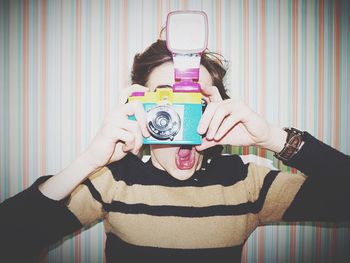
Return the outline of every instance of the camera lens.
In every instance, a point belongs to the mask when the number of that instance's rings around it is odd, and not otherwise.
[[[168,127],[171,120],[171,117],[169,113],[162,111],[160,112],[158,112],[156,117],[155,118],[155,123],[154,121],[155,127],[159,130],[166,130]]]
[[[148,128],[150,132],[153,137],[160,140],[164,140],[168,139],[173,140],[176,135],[179,131],[181,126],[181,122],[180,118],[178,114],[174,109],[169,106],[158,106],[149,110],[147,114],[147,122]]]

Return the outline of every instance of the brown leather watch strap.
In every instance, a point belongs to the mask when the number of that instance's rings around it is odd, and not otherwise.
[[[275,154],[276,158],[283,161],[287,161],[291,159],[300,149],[303,143],[303,132],[294,128],[284,128],[284,130],[288,133],[285,145],[281,152]]]

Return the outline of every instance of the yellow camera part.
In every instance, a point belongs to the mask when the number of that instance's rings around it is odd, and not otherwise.
[[[201,104],[202,94],[197,92],[173,92],[172,88],[160,88],[162,89],[158,89],[154,92],[145,92],[143,96],[131,96],[129,97],[129,101],[133,101],[135,100],[139,101],[143,103],[159,103],[162,101],[166,101],[171,104],[177,103],[186,104]]]

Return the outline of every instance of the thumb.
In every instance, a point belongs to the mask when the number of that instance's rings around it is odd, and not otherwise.
[[[210,140],[210,141],[205,138],[202,139],[202,144],[200,145],[195,146],[196,150],[198,151],[202,151],[206,149],[214,146],[218,144],[216,141],[212,140]]]

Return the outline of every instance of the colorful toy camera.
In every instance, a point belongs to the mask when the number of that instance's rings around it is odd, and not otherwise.
[[[134,93],[129,97],[129,101],[137,100],[142,102],[147,113],[147,127],[152,136],[148,138],[144,138],[144,144],[180,144],[199,145],[202,141],[202,137],[197,131],[198,125],[202,115],[203,109],[201,89],[199,82],[198,84],[201,54],[207,47],[208,24],[206,14],[201,11],[176,11],[168,14],[166,29],[166,40],[167,48],[171,51],[174,65],[174,78],[175,82],[171,88],[159,88],[154,92],[138,92]]]
[[[159,88],[154,92],[138,92],[134,93],[129,97],[129,101],[133,101],[136,100],[142,103],[146,112],[146,117],[147,127],[151,135],[150,137],[144,139],[144,144],[186,144],[197,145],[201,144],[202,137],[197,131],[198,124],[202,115],[202,97],[201,93],[195,92],[174,92],[172,88]]]

